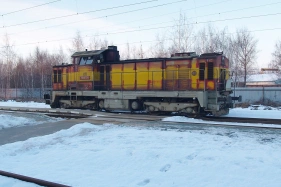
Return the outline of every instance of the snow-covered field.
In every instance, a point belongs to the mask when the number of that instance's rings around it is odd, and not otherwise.
[[[262,118],[277,119],[281,119],[281,107],[277,108],[264,106],[260,105],[254,105],[259,107],[255,108],[257,107],[241,108],[237,108],[231,109],[229,114],[226,116],[231,117],[237,117],[254,118]]]
[[[58,121],[63,119],[57,118],[53,118],[43,115],[36,114],[36,115],[31,114],[27,114],[20,116],[14,116],[14,114],[12,113],[7,113],[3,114],[0,114],[0,130],[6,128],[16,127],[33,125],[37,125],[42,124],[46,122],[53,122]]]
[[[168,128],[161,124],[135,126],[107,124],[101,125],[83,123],[76,125],[69,129],[60,131],[46,136],[31,138],[25,141],[7,144],[0,146],[0,170],[3,170],[42,179],[73,186],[185,186],[281,186],[281,164],[280,160],[281,148],[280,132],[275,130],[246,130],[218,127],[204,127],[176,129]],[[249,117],[261,117],[280,116],[281,110],[265,110],[261,105],[260,110],[242,109],[232,109],[229,115],[242,116],[248,113]],[[30,186],[25,183],[11,179],[0,177],[0,186]],[[185,118],[174,117],[170,121],[190,120]],[[18,120],[10,117],[13,122]],[[37,107],[42,108],[39,103]],[[2,106],[6,104],[0,102]]]
[[[19,107],[25,107],[40,108],[50,108],[50,105],[45,104],[45,103],[29,102],[18,102],[10,100],[5,102],[1,101],[0,102],[0,106],[4,106]]]

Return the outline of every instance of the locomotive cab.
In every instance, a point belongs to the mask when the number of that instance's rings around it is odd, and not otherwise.
[[[224,53],[205,53],[199,56],[199,65],[200,75],[199,80],[204,82],[206,85],[204,86],[208,89],[213,90],[223,91],[226,90],[227,86],[227,81],[229,78],[229,62],[227,58],[222,54]]]

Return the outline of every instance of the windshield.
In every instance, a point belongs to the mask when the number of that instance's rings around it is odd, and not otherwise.
[[[93,58],[91,57],[81,57],[79,65],[87,65],[92,64],[93,60]]]

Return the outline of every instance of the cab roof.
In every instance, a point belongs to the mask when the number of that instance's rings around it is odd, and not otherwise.
[[[75,52],[71,57],[79,57],[94,56],[99,55],[105,51],[109,49],[101,49],[103,50],[98,50],[86,51],[88,50],[84,51]]]

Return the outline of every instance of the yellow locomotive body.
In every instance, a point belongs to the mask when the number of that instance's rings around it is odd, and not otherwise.
[[[101,50],[77,52],[72,55],[72,64],[53,66],[53,89],[50,97],[46,96],[46,101],[51,104],[52,108],[58,107],[65,108],[87,108],[95,110],[103,109],[108,110],[120,109],[134,111],[146,110],[148,112],[170,112],[191,113],[195,114],[200,113],[210,113],[214,115],[223,115],[228,113],[229,109],[233,106],[232,102],[229,75],[229,63],[227,58],[221,53],[207,53],[200,56],[193,52],[189,53],[176,53],[170,58],[151,58],[147,59],[119,60],[119,53],[116,46],[109,46],[108,49]]]

